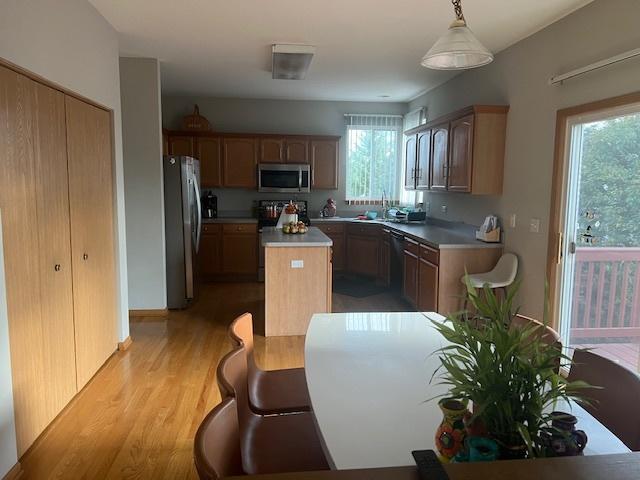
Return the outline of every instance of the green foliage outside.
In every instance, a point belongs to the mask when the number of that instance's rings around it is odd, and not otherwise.
[[[640,247],[640,113],[585,125],[583,131],[583,151],[581,169],[579,208],[579,233],[584,233],[588,225],[592,226],[593,233],[597,238],[594,247]],[[586,212],[595,212],[596,218],[590,220],[585,217]]]
[[[361,129],[349,129],[348,134],[347,157],[347,199],[380,199],[384,191],[389,199],[397,198],[398,182],[398,130],[363,128]]]

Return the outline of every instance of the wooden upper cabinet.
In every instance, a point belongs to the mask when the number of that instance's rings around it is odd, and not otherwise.
[[[431,158],[430,188],[434,190],[446,190],[447,186],[448,152],[449,122],[432,127],[431,133],[431,147],[432,151]]]
[[[448,191],[470,192],[471,188],[473,160],[473,139],[474,115],[472,114],[451,122],[450,131],[450,152],[447,182]]]
[[[416,187],[416,176],[417,144],[417,135],[410,135],[405,142],[405,169],[404,186],[406,190],[414,190]]]
[[[223,137],[223,183],[225,187],[256,188],[257,170],[257,139],[254,137]]]
[[[285,159],[286,163],[297,164],[309,164],[309,142],[307,139],[291,138],[286,138],[285,143]]]
[[[338,140],[331,139],[329,140],[311,140],[310,146],[311,156],[312,183],[310,188],[321,189],[338,189],[338,183],[339,156],[338,151]]]
[[[260,138],[260,152],[259,163],[284,163],[285,159],[284,153],[285,147],[285,142],[284,138]]]
[[[415,185],[417,189],[422,190],[429,188],[430,162],[431,152],[431,130],[426,130],[428,131],[420,132],[417,137],[416,181]]]
[[[200,162],[200,169],[201,183],[202,187],[222,187],[222,173],[221,148],[221,137],[198,137],[196,143],[196,151],[195,156]]]
[[[190,136],[170,136],[168,139],[168,155],[179,155],[194,156],[195,152],[195,144],[194,137]]]
[[[164,131],[163,130],[162,137],[162,154],[164,155],[168,155],[169,153],[169,139],[168,134]]]

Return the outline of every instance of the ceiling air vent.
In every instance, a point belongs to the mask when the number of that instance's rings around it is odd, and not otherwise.
[[[299,80],[304,79],[311,63],[315,50],[315,46],[303,45],[279,44],[272,45],[272,79],[278,79]]]

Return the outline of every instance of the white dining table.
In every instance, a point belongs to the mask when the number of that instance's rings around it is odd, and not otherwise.
[[[305,365],[307,382],[315,421],[327,457],[332,467],[338,469],[388,467],[414,464],[410,451],[420,449],[435,449],[434,434],[442,419],[442,414],[434,397],[446,392],[446,388],[430,380],[440,363],[438,356],[433,353],[447,342],[433,326],[432,321],[443,321],[444,317],[436,313],[377,313],[351,313],[317,314],[312,317],[305,340]],[[577,428],[584,430],[589,438],[584,455],[623,453],[630,451],[620,440],[577,404],[555,406],[555,410],[569,411],[578,418]]]

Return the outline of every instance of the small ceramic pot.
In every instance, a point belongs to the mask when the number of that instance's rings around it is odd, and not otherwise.
[[[493,461],[497,460],[499,453],[498,444],[492,439],[485,437],[469,437],[466,441],[469,453],[468,456],[469,462],[480,462]]]
[[[443,414],[443,419],[435,434],[435,439],[436,447],[443,461],[449,461],[460,451],[463,446],[466,434],[463,418],[468,412],[467,406],[469,402],[465,400],[449,399],[443,399],[439,401],[439,406]]]
[[[587,435],[584,431],[576,429],[577,419],[575,416],[564,412],[551,412],[552,428],[547,430],[548,434],[548,446],[549,454],[557,456],[574,456],[581,455],[588,441]]]

